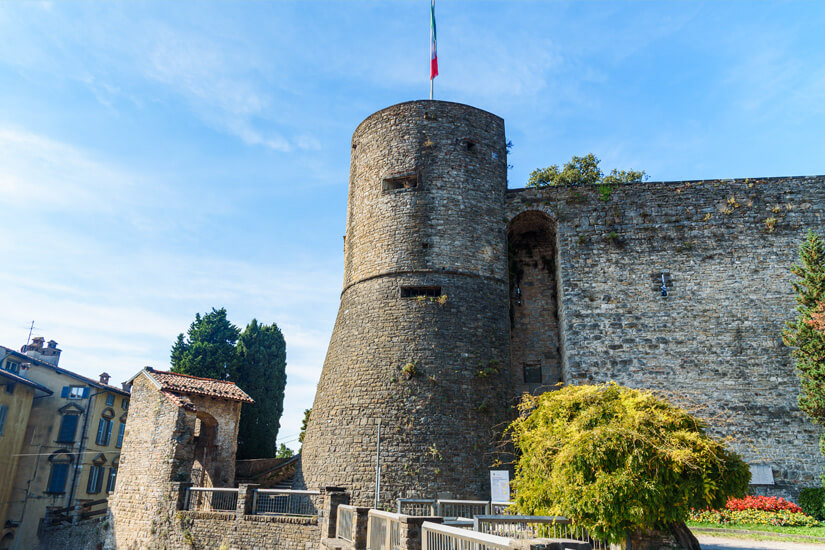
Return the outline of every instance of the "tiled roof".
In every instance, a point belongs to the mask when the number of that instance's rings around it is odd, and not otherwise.
[[[66,369],[25,354],[4,346],[0,346],[0,351],[5,353],[0,354],[0,358],[4,357],[8,355],[13,355],[22,360],[54,371],[74,378],[91,386],[125,396],[130,396],[129,392],[117,387],[100,383],[100,382],[73,372]]]
[[[3,369],[0,369],[0,377],[4,377],[9,379],[15,383],[20,383],[34,388],[43,392],[47,395],[52,395],[53,393],[50,389],[40,384],[19,375]]]
[[[156,370],[146,366],[145,371],[160,387],[161,391],[165,394],[178,394],[199,395],[248,403],[254,403],[253,399],[231,381],[224,381]],[[185,400],[181,399],[180,406],[184,406]]]

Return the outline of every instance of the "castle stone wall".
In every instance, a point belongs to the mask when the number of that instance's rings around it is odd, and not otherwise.
[[[732,446],[750,462],[771,464],[777,485],[756,490],[793,497],[801,487],[816,485],[824,465],[817,444],[821,429],[811,424],[796,407],[799,388],[793,360],[780,338],[785,321],[793,318],[795,303],[789,269],[797,259],[798,247],[809,228],[822,231],[825,211],[825,177],[659,183],[640,183],[617,186],[604,200],[597,188],[582,187],[508,191],[507,215],[510,220],[527,211],[545,212],[557,226],[556,276],[561,288],[560,316],[564,382],[577,384],[613,381],[630,386],[657,389],[694,403],[701,414],[711,419],[714,434],[732,436]],[[665,273],[669,296],[661,296],[661,273]]]
[[[169,492],[169,482],[190,482],[196,451],[195,431],[197,414],[208,413],[217,423],[217,434],[209,451],[208,474],[205,478],[216,487],[233,487],[238,425],[241,404],[237,402],[193,395],[187,397],[188,401],[198,409],[199,413],[180,406],[165,395],[143,374],[134,379],[131,393],[129,417],[126,425],[116,490],[109,500],[113,530],[112,537],[119,549],[153,547],[159,523],[178,509],[177,495]]]
[[[390,504],[397,496],[448,494],[458,497],[476,497],[489,491],[489,471],[495,449],[493,430],[508,415],[512,394],[509,375],[508,294],[504,208],[506,157],[503,120],[468,106],[444,102],[420,101],[396,105],[372,115],[354,131],[345,253],[345,282],[341,303],[304,442],[302,456],[304,478],[308,487],[341,486],[351,491],[353,505],[373,503],[378,420],[382,421],[381,501]],[[413,174],[414,187],[388,189],[385,179]],[[403,287],[437,289],[437,296],[404,297]]]

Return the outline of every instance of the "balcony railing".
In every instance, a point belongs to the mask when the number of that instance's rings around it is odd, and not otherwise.
[[[191,487],[187,491],[186,501],[184,509],[195,511],[228,511],[235,512],[237,507],[238,495],[238,488],[213,488]]]
[[[320,492],[309,490],[267,489],[256,489],[254,497],[253,514],[261,515],[317,516],[320,505]]]

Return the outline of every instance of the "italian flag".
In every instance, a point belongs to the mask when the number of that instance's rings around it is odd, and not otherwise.
[[[435,11],[434,4],[435,0],[431,0],[431,53],[430,76],[430,80],[433,80],[438,74],[438,67],[436,43],[436,34]]]

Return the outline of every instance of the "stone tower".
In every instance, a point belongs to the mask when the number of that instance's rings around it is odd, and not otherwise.
[[[489,469],[495,458],[495,436],[511,414],[512,392],[509,371],[508,273],[504,212],[506,184],[506,149],[503,119],[467,105],[437,101],[414,101],[391,106],[366,118],[353,133],[345,247],[345,274],[340,306],[303,445],[303,476],[308,487],[335,485],[351,490],[355,504],[371,504],[374,497],[377,427],[381,420],[381,501],[386,504],[400,496],[426,496],[483,497],[489,494]]]

